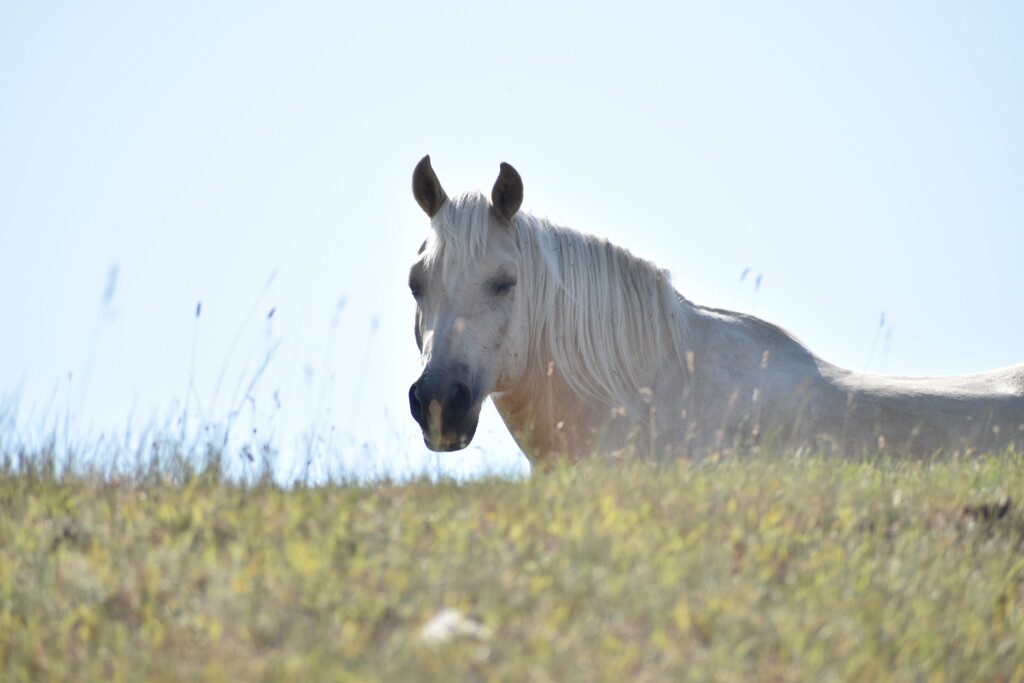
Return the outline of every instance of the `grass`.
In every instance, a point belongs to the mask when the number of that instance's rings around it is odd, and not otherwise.
[[[786,455],[694,465],[588,464],[515,481],[500,479],[280,487],[269,476],[243,484],[226,479],[214,457],[195,467],[152,465],[130,474],[92,474],[54,466],[45,454],[0,453],[0,680],[26,680],[611,680],[1021,680],[1024,676],[1024,509],[1024,460],[1018,455],[940,462],[851,462]],[[483,626],[475,636],[430,644],[419,637],[422,627],[443,608],[455,610]]]

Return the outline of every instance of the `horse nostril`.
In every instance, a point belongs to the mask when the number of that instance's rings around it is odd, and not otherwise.
[[[466,416],[470,409],[472,400],[471,392],[468,386],[461,382],[455,382],[449,391],[448,400],[449,419],[454,422],[460,420]]]
[[[468,414],[472,406],[472,393],[467,384],[460,382],[455,382],[445,391],[438,396],[430,387],[426,387],[421,379],[410,386],[409,395],[410,412],[418,424],[425,430],[432,428],[437,429],[442,425],[431,425],[431,420],[441,418],[444,424],[450,426],[464,419]],[[431,406],[435,406],[441,410],[437,416],[432,416],[429,411]]]
[[[416,421],[421,427],[425,427],[425,421],[423,405],[418,396],[419,383],[418,381],[410,387],[409,396],[411,414]]]

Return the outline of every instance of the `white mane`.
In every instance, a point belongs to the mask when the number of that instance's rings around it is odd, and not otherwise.
[[[678,304],[682,298],[674,289],[668,272],[601,238],[585,234],[521,211],[513,216],[511,228],[521,256],[518,291],[526,300],[531,348],[532,382],[544,382],[552,363],[576,393],[614,407],[634,407],[663,363],[670,361],[686,369],[687,329]],[[486,250],[489,231],[508,229],[493,216],[488,199],[481,192],[469,192],[450,199],[432,219],[433,238],[439,241],[431,251],[431,260],[439,260],[444,276],[468,267]]]

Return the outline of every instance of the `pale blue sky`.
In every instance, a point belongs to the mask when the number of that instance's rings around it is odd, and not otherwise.
[[[525,179],[525,207],[611,239],[672,269],[678,290],[699,303],[751,311],[790,330],[824,358],[854,369],[929,376],[973,372],[1024,361],[1024,40],[1024,6],[1017,3],[557,3],[517,3],[3,3],[0,7],[0,396],[18,396],[22,423],[71,418],[85,432],[167,425],[182,409],[191,379],[191,418],[224,423],[236,408],[235,435],[273,436],[285,460],[304,458],[304,437],[314,433],[315,466],[383,470],[440,462],[444,469],[525,465],[492,411],[469,452],[433,456],[423,448],[407,409],[405,392],[419,371],[404,271],[429,225],[409,194],[410,170],[428,152],[449,193],[492,185],[500,161],[513,163]],[[111,268],[117,268],[112,298],[105,299]],[[241,399],[257,374],[252,402]]]

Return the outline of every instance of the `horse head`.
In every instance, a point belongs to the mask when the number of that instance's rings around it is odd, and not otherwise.
[[[523,322],[525,302],[518,287],[521,276],[520,257],[512,222],[524,198],[521,176],[509,164],[502,164],[489,201],[479,191],[448,198],[426,156],[415,167],[412,184],[414,197],[431,220],[431,230],[409,271],[409,287],[416,301],[415,338],[421,353],[422,373],[409,389],[410,411],[421,427],[426,445],[433,451],[454,451],[468,446],[474,435],[483,401],[490,394],[508,390],[522,373],[528,352]]]

